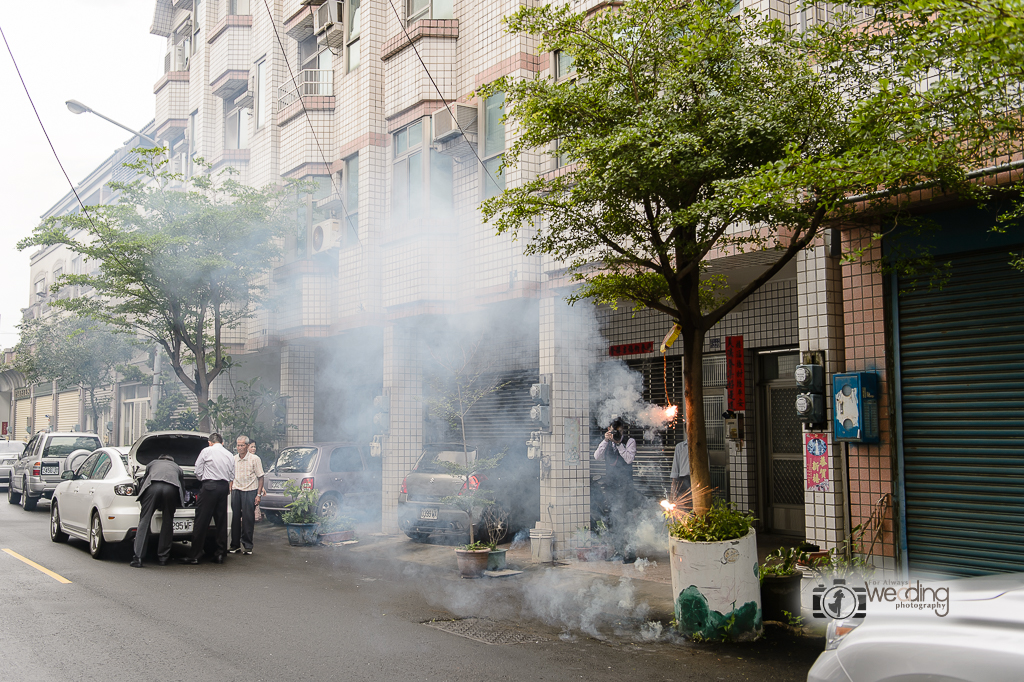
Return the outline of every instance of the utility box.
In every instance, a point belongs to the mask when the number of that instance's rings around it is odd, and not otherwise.
[[[832,375],[833,399],[833,432],[835,441],[871,444],[880,442],[878,395],[878,375],[872,372],[852,372]]]

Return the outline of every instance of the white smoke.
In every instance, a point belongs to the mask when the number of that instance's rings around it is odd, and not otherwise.
[[[616,418],[620,418],[635,426],[645,430],[656,431],[665,430],[674,416],[667,413],[666,408],[648,402],[642,399],[643,385],[643,376],[632,370],[622,360],[614,360],[598,364],[591,376],[591,410],[600,426],[605,429]]]

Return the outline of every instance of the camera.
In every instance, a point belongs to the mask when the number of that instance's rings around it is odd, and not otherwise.
[[[617,429],[612,432],[612,437],[615,443],[620,443],[623,437],[622,431]]]

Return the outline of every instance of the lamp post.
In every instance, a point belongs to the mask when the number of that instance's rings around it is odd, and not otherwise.
[[[66,101],[67,108],[74,114],[91,113],[139,137],[155,146],[159,146],[159,143],[151,137],[130,128],[102,114],[93,110],[89,107],[75,100],[71,99]]]

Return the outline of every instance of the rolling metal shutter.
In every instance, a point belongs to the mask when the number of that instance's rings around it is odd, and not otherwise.
[[[1007,248],[999,250],[953,257],[951,280],[940,290],[904,292],[898,296],[898,326],[907,552],[912,572],[975,575],[1024,570],[1024,275],[1009,268]]]
[[[525,444],[532,431],[540,428],[530,419],[530,411],[534,403],[529,394],[531,385],[539,381],[537,370],[505,372],[495,379],[501,386],[498,390],[483,397],[474,405],[466,416],[466,438],[469,443],[482,443],[498,449],[509,444],[510,452],[521,450],[525,452]],[[488,377],[482,377],[482,384],[487,385]]]
[[[79,392],[76,388],[75,390],[63,392],[58,395],[57,406],[57,431],[68,432],[75,430],[74,426],[79,423]]]
[[[37,388],[33,418],[33,432],[50,429],[53,425],[47,415],[52,415],[53,411],[53,395],[39,395],[39,389]]]
[[[15,401],[15,406],[12,418],[14,439],[27,442],[31,435],[31,399],[27,397],[25,398],[20,398]]]

